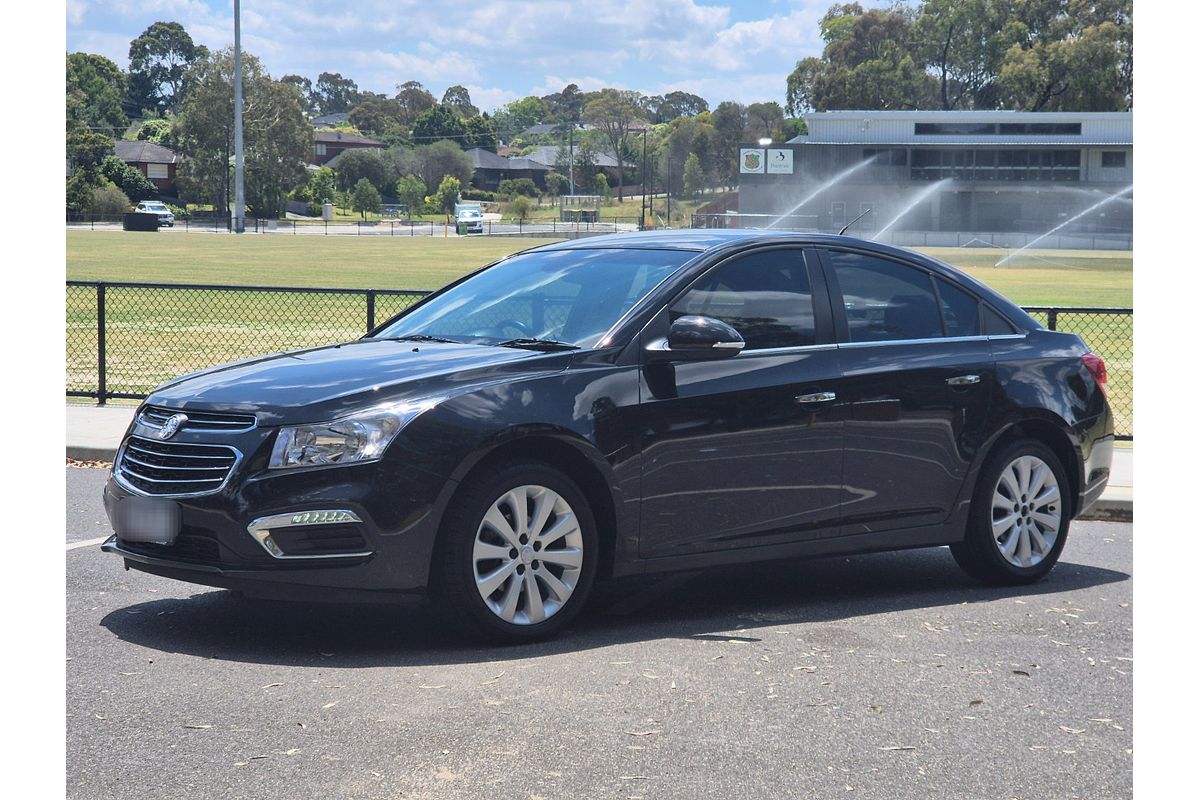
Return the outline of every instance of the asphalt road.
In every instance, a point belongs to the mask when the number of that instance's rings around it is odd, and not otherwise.
[[[495,649],[465,646],[437,627],[420,606],[324,606],[260,602],[123,569],[120,560],[89,544],[67,550],[67,796],[73,798],[536,798],[866,797],[871,798],[1108,798],[1132,796],[1131,524],[1086,521],[1073,526],[1062,562],[1041,585],[1020,590],[980,588],[962,575],[945,549],[717,569],[670,578],[642,578],[608,584],[567,634],[549,644]],[[107,531],[99,497],[104,471],[67,468],[67,543],[87,542]]]

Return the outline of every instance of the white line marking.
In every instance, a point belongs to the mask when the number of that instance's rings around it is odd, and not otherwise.
[[[66,550],[68,551],[96,545],[100,544],[106,541],[111,536],[103,536],[97,538],[71,543],[66,545]]]

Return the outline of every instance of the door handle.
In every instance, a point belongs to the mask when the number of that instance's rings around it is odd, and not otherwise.
[[[795,402],[804,404],[809,403],[821,403],[830,402],[836,400],[836,393],[832,392],[818,392],[809,394],[801,395],[795,397]]]
[[[981,380],[981,376],[974,374],[955,376],[947,379],[946,383],[951,386],[964,386],[978,384]]]

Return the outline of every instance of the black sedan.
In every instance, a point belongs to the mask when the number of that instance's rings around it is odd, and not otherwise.
[[[1070,521],[1099,497],[1108,480],[1113,438],[1104,364],[1076,335],[1046,330],[1014,304],[960,271],[922,255],[849,237],[736,231],[685,231],[596,237],[543,246],[503,259],[440,290],[355,342],[256,358],[191,374],[158,388],[139,410],[118,453],[104,499],[115,533],[103,546],[134,569],[259,596],[359,600],[427,590],[450,619],[492,639],[525,640],[552,635],[575,617],[598,578],[749,561],[946,545],[963,569],[984,582],[1022,584],[1044,577],[1062,553]]]

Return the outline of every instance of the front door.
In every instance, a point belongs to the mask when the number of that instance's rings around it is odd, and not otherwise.
[[[642,367],[641,410],[643,463],[641,556],[672,556],[815,538],[837,523],[842,466],[842,423],[835,403],[820,398],[839,374],[838,352],[833,341],[831,315],[819,263],[806,261],[803,249],[775,247],[724,261],[699,278],[647,329],[651,336],[664,336],[671,321],[683,315],[705,315],[733,325],[747,342],[744,351],[729,359],[646,364]]]

